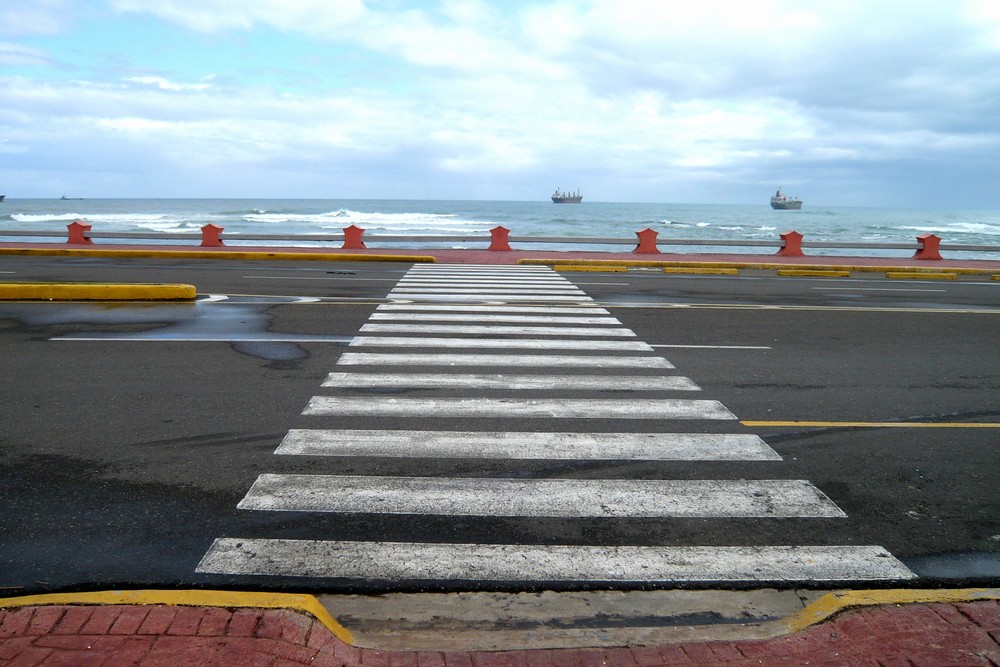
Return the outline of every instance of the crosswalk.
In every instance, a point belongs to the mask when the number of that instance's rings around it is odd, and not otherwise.
[[[839,522],[847,515],[811,481],[796,479],[650,479],[640,475],[595,479],[540,472],[531,462],[674,462],[710,464],[782,460],[759,436],[743,432],[734,414],[719,401],[701,397],[699,387],[573,283],[547,267],[443,265],[413,265],[359,331],[302,412],[313,428],[290,429],[274,454],[281,457],[317,457],[316,474],[261,473],[237,507],[245,512],[288,512],[309,516],[433,517],[446,522],[474,516],[480,521],[545,522],[553,519],[603,521],[611,527],[641,521],[726,520],[731,522],[794,519]],[[911,579],[916,575],[878,545],[796,544],[792,534],[787,544],[660,544],[653,533],[646,544],[617,544],[612,528],[591,544],[553,544],[550,539],[514,539],[501,532],[496,543],[468,542],[433,533],[411,541],[366,540],[319,534],[307,539],[254,535],[217,537],[197,567],[199,573],[412,583],[501,582],[552,584],[806,583]],[[322,462],[370,458],[417,462],[480,461],[502,463],[507,474],[348,474]],[[373,423],[372,428],[343,428],[345,423]],[[401,420],[406,428],[385,428]]]

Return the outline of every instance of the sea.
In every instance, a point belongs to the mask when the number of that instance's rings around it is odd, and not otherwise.
[[[411,247],[486,248],[492,227],[508,228],[514,249],[589,250],[626,251],[631,245],[574,244],[573,238],[611,238],[634,243],[636,232],[648,228],[658,231],[658,246],[662,251],[771,254],[776,250],[769,247],[696,245],[696,241],[780,241],[780,233],[793,230],[803,234],[805,242],[915,244],[917,236],[933,232],[946,244],[980,246],[976,251],[949,251],[946,256],[961,259],[1000,259],[1000,211],[960,211],[818,206],[806,204],[798,211],[772,211],[767,201],[752,205],[585,202],[578,204],[554,204],[547,200],[525,202],[495,201],[257,199],[8,199],[0,204],[0,241],[55,241],[51,238],[3,235],[4,231],[65,232],[67,224],[80,219],[91,225],[91,232],[140,232],[161,234],[165,237],[146,240],[97,239],[94,243],[193,243],[170,238],[179,234],[199,234],[202,226],[212,224],[224,228],[223,239],[228,233],[277,235],[336,234],[352,224],[364,229],[367,247]],[[913,251],[895,249],[805,248],[809,255],[909,256]],[[250,245],[330,247],[331,241],[229,241],[226,246]],[[428,243],[376,242],[377,235],[450,237]],[[521,237],[558,237],[566,243],[514,242]],[[670,240],[686,241],[678,248],[671,247]]]

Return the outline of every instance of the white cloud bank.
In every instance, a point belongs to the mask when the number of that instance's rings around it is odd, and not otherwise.
[[[91,21],[122,22],[123,30],[178,30],[206,48],[205,54],[152,64],[139,53],[116,53],[89,42],[81,44],[100,66],[69,66],[66,56],[15,38],[0,46],[0,60],[22,68],[0,82],[0,125],[9,159],[0,174],[35,195],[86,190],[89,196],[293,196],[535,199],[557,185],[584,188],[591,200],[696,201],[756,201],[779,184],[826,203],[1000,208],[992,183],[1000,132],[994,101],[1000,91],[1000,14],[989,2],[813,2],[704,0],[698,3],[614,0],[505,3],[294,0],[115,0],[67,28],[43,15],[61,3],[32,2],[36,27],[21,37],[57,30],[70,40]],[[258,67],[211,61],[212,47],[276,54],[269,80]]]

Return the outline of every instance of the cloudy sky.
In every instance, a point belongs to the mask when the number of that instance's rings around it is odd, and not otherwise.
[[[590,201],[759,203],[779,186],[815,204],[1000,210],[1000,4],[995,0],[493,0],[3,0],[0,10],[0,192],[12,197],[283,197],[544,200],[554,188],[581,189]]]

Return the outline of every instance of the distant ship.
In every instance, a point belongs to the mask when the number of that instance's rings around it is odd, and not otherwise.
[[[562,204],[569,203],[580,203],[582,200],[582,195],[577,191],[572,193],[568,192],[561,192],[558,188],[551,197],[553,203],[558,203]]]
[[[802,206],[802,201],[797,198],[789,197],[781,192],[780,187],[770,199],[770,206],[776,210],[800,210]]]
[[[0,202],[1,204],[4,200],[6,195],[0,195]]]

